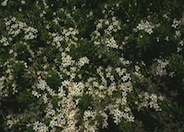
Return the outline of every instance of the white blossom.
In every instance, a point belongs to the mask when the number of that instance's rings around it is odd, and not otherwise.
[[[4,0],[1,4],[1,6],[7,6],[8,0]]]
[[[148,34],[152,34],[153,32],[153,30],[156,26],[151,23],[152,22],[141,20],[140,22],[135,29],[136,32],[140,30],[142,30],[148,33]]]

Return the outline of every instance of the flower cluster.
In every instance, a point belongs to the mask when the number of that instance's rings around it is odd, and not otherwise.
[[[108,118],[107,111],[110,111],[110,115],[112,115],[116,124],[119,124],[123,118],[130,122],[134,121],[134,118],[131,112],[131,110],[128,106],[127,101],[127,94],[132,91],[132,87],[130,75],[126,71],[126,69],[118,67],[115,69],[116,75],[120,76],[122,81],[115,83],[114,81],[118,79],[112,74],[113,68],[109,66],[106,70],[100,67],[97,69],[97,73],[100,78],[95,77],[87,79],[87,82],[76,82],[72,79],[63,81],[61,85],[58,89],[58,91],[54,91],[50,88],[45,80],[40,79],[37,84],[34,85],[33,89],[32,94],[43,101],[47,106],[45,110],[45,119],[51,119],[49,125],[53,130],[57,127],[61,127],[65,131],[78,131],[82,130],[89,131],[96,131],[101,123],[103,127],[107,127],[107,120]],[[81,103],[80,103],[83,99],[84,95],[91,97],[90,104],[93,106],[88,106],[86,111],[84,111],[82,120],[80,120],[84,123],[77,127],[78,120],[77,120],[80,115],[79,111]],[[58,100],[57,104],[54,109],[52,102],[50,102],[48,97],[53,98],[57,96]],[[86,61],[86,59],[88,64],[89,63],[87,58],[85,57],[80,59],[80,61]],[[104,120],[102,122],[97,121],[98,117],[100,117]],[[119,98],[112,96],[119,93]],[[104,105],[99,106],[99,103],[104,103]],[[110,79],[106,81],[105,77]],[[110,99],[112,102],[106,101]],[[38,125],[36,125],[36,129]]]
[[[14,17],[7,17],[9,18],[4,18],[7,32],[9,33],[7,34],[11,36],[10,37],[14,38],[15,37],[22,33],[24,34],[24,35],[23,39],[27,40],[31,40],[37,37],[37,31],[38,33],[37,29],[34,28],[27,25],[26,23],[19,21]]]
[[[168,60],[164,60],[158,59],[156,60],[157,62],[156,71],[156,75],[163,76],[167,74],[166,67],[169,63],[169,61]]]
[[[48,132],[48,127],[43,123],[38,121],[34,123],[33,130],[39,132]]]
[[[135,33],[136,32],[141,30],[147,32],[148,34],[152,34],[153,33],[153,29],[156,27],[158,27],[158,25],[155,25],[148,21],[141,20],[140,22],[135,29]]]
[[[9,40],[4,36],[3,35],[0,41],[1,44],[3,44],[3,46],[8,46],[9,44]]]
[[[111,34],[115,33],[119,30],[121,29],[121,22],[117,20],[117,18],[115,17],[111,17],[113,18],[109,20],[107,19],[102,19],[98,20],[96,26],[96,30],[92,33],[91,38],[95,45],[102,45],[106,46],[110,48],[118,49],[118,45],[115,39]]]
[[[179,43],[179,46],[177,48],[177,52],[183,51],[182,50],[184,45],[184,41],[182,39]]]
[[[4,0],[1,4],[1,6],[7,6],[8,0]]]
[[[181,26],[181,21],[179,20],[174,19],[173,22],[173,24],[171,25],[173,28],[177,28],[180,24]]]
[[[140,98],[143,99],[143,102],[139,104],[137,105],[139,105],[139,109],[140,109],[143,107],[149,108],[148,107],[155,109],[156,111],[160,111],[161,109],[158,103],[160,102],[158,101],[163,101],[164,97],[162,96],[158,96],[155,94],[150,94],[146,92],[144,93],[139,95]]]

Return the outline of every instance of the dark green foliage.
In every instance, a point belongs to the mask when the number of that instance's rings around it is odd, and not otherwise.
[[[61,84],[60,78],[58,74],[53,72],[52,72],[47,76],[46,80],[49,86],[54,89],[57,90],[58,88]]]
[[[85,94],[85,96],[84,94],[79,103],[79,107],[80,107],[82,111],[84,111],[88,109],[90,108],[88,107],[92,107],[93,103],[93,101],[91,97],[89,95]]]
[[[127,97],[128,103],[135,118],[135,122],[130,123],[123,120],[120,124],[116,125],[112,116],[108,116],[108,128],[101,128],[102,123],[99,126],[99,132],[146,132],[166,132],[173,131],[184,132],[184,103],[183,99],[184,95],[184,51],[182,41],[184,41],[184,0],[116,0],[54,0],[29,0],[22,4],[21,1],[8,0],[8,6],[0,6],[0,38],[5,37],[9,38],[11,36],[7,32],[4,18],[16,17],[18,21],[24,22],[29,26],[38,30],[36,39],[30,40],[24,40],[24,34],[22,32],[12,39],[6,47],[0,42],[0,132],[7,131],[23,131],[33,132],[33,128],[25,126],[30,122],[41,121],[45,112],[46,104],[43,104],[43,98],[38,98],[32,95],[33,85],[41,78],[45,80],[50,88],[57,93],[63,81],[72,79],[67,74],[71,68],[68,66],[66,71],[61,71],[62,57],[61,51],[71,44],[68,54],[77,62],[80,58],[85,56],[89,59],[90,63],[75,71],[77,76],[74,80],[77,82],[86,82],[91,77],[96,77],[100,79],[96,81],[101,83],[100,77],[95,70],[100,66],[107,68],[109,66],[113,68],[116,67],[126,68],[130,72],[133,86],[133,90]],[[96,28],[96,23],[101,19],[110,20],[115,16],[121,23],[121,29],[116,32],[105,34],[104,29],[109,27],[106,25],[99,30],[100,39],[109,38],[113,36],[118,46],[123,48],[117,49],[110,48],[104,44],[95,45],[92,39],[92,35]],[[163,111],[155,112],[153,108],[149,109],[145,108],[138,110],[139,103],[136,103],[143,100],[138,97],[145,92],[155,93],[164,96],[164,100],[162,103],[158,102]],[[77,116],[79,116],[79,125],[82,121],[82,115],[87,110],[94,109],[96,105],[100,108],[106,106],[112,97],[108,97],[99,104],[89,94],[84,92],[81,97],[78,104],[80,111]],[[54,33],[59,33],[64,39],[64,29],[68,29],[72,27],[77,29],[79,33],[75,35],[78,38],[76,40],[70,36],[61,41],[61,49],[52,43]],[[9,114],[18,114],[27,113],[22,117],[22,121],[12,127],[12,130],[7,128],[6,117]],[[142,20],[151,22],[155,26],[152,33],[145,32],[144,30],[135,30]],[[168,60],[169,64],[165,68],[166,74],[158,73],[158,59],[163,60]],[[50,101],[55,110],[58,106],[58,102],[64,97],[53,96],[49,96]],[[131,62],[129,64],[121,64],[119,57],[123,57]],[[114,99],[122,96],[118,90],[112,93]],[[120,77],[111,71],[115,77],[114,82],[120,83]],[[174,19],[182,22],[176,27],[172,26]],[[97,115],[98,122],[102,122],[103,117]],[[42,93],[46,92],[35,88],[34,90]],[[139,66],[140,70],[136,71],[134,66]],[[110,81],[108,77],[107,82],[108,87]],[[44,2],[47,2],[48,9]],[[17,91],[14,91],[15,84]],[[49,120],[45,124],[49,124]]]

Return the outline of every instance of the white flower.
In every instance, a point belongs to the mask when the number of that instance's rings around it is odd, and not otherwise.
[[[19,120],[14,117],[12,116],[14,115],[10,115],[6,116],[7,121],[6,122],[6,123],[9,129],[10,128],[11,129],[14,124],[18,123]]]
[[[163,96],[158,96],[154,93],[150,94],[147,92],[146,91],[143,95],[141,94],[138,96],[141,98],[143,98],[143,102],[140,104],[139,109],[142,107],[148,108],[149,107],[155,109],[156,111],[160,111],[161,109],[158,103],[160,103],[157,101],[161,100],[159,101],[163,101],[164,97],[163,99]]]
[[[103,28],[102,27],[102,23],[98,23],[96,27],[97,27],[97,29]]]
[[[2,45],[4,46],[8,46],[9,44],[8,39],[5,37],[3,35],[0,41],[0,43],[4,44]]]
[[[148,34],[152,34],[153,32],[153,30],[156,26],[149,22],[150,21],[145,21],[141,20],[141,21],[135,29],[136,33],[138,30],[142,30],[148,33]]]
[[[66,67],[70,66],[74,64],[74,60],[72,60],[72,57],[64,52],[62,54],[62,67]]]
[[[48,132],[48,127],[43,123],[38,121],[34,123],[33,130],[36,132]]]
[[[105,42],[105,44],[109,47],[113,48],[118,49],[118,46],[114,38],[112,36],[110,39],[106,39]]]
[[[32,95],[38,98],[42,97],[40,96],[42,95],[37,92],[37,91],[33,90],[32,93]]]
[[[1,6],[7,6],[8,0],[4,0],[1,4]]]
[[[25,4],[25,0],[21,0],[21,4]]]
[[[47,82],[44,80],[40,79],[36,86],[37,89],[45,90],[46,88],[47,86],[48,88]]]
[[[79,59],[78,63],[79,67],[81,67],[85,65],[85,64],[89,64],[89,59],[87,57],[83,57]]]
[[[156,60],[157,62],[156,71],[156,75],[158,75],[163,76],[167,74],[166,67],[169,63],[169,61],[165,59],[166,60],[162,59],[158,59]]]
[[[115,109],[112,111],[114,122],[117,126],[120,122],[121,122],[123,114],[119,109]]]
[[[176,31],[175,34],[176,37],[180,37],[181,35],[181,31]]]
[[[28,28],[24,28],[24,32],[25,34],[24,39],[27,40],[31,40],[37,37],[36,33],[38,32],[37,29],[36,29],[32,27],[26,27]]]
[[[182,40],[179,42],[180,46],[184,46],[184,41]]]
[[[173,24],[171,25],[173,28],[177,28],[181,23],[181,21],[179,20],[174,19],[173,22]]]
[[[6,30],[7,30],[9,35],[11,35],[11,37],[15,37],[21,33],[24,33],[25,36],[24,37],[25,40],[29,40],[33,39],[37,37],[37,31],[38,33],[37,29],[36,29],[32,27],[27,26],[27,24],[23,22],[19,21],[14,17],[9,17],[11,18],[5,18],[4,21],[5,19]]]
[[[164,99],[164,97],[160,95],[158,98],[159,100],[163,101]]]
[[[95,119],[96,113],[96,112],[88,110],[84,111],[84,116],[83,117],[84,121],[88,121],[89,119],[90,118]]]

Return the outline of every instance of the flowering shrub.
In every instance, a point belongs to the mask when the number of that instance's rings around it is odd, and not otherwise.
[[[144,0],[140,2],[137,0],[127,0],[123,1],[119,0],[65,0],[61,1],[57,0],[53,1],[49,0],[34,0],[30,1],[20,0],[1,0],[0,17],[0,123],[0,127],[1,131],[55,132],[79,132],[112,131],[184,131],[184,103],[181,101],[184,95],[184,54],[183,49],[184,41],[183,37],[184,31],[184,23],[183,0],[172,0],[154,1]]]

